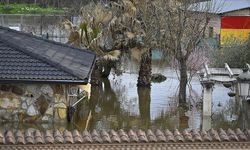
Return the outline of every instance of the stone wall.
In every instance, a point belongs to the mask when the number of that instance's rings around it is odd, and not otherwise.
[[[32,122],[49,122],[56,121],[54,122],[62,121],[66,121],[66,112],[68,101],[67,103],[66,89],[65,85],[55,84],[50,84],[52,85],[46,84],[0,84],[0,121],[9,121]]]

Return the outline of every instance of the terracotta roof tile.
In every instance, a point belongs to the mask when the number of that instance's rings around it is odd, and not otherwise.
[[[124,143],[130,142],[128,135],[125,133],[123,129],[121,129],[119,130],[119,134],[121,141],[122,142],[126,142]]]
[[[201,133],[201,135],[203,139],[203,141],[207,142],[211,142],[212,140],[211,136],[208,134],[209,133],[204,130],[202,130]]]
[[[50,130],[46,130],[45,133],[45,137],[44,135],[45,141],[46,144],[50,144],[54,143],[54,138]]]
[[[157,129],[155,135],[156,133],[157,141],[162,142],[166,142],[167,141],[166,137],[165,137],[163,132],[159,129]]]
[[[111,143],[111,140],[109,135],[105,130],[101,130],[100,134],[103,141],[103,142],[107,143]]]
[[[128,133],[130,140],[130,142],[139,142],[139,140],[136,133],[131,129],[130,129]]]
[[[110,132],[110,137],[113,143],[121,143],[121,140],[119,136],[116,131],[112,130]]]
[[[81,135],[78,130],[73,130],[73,134],[72,132],[74,143],[82,143],[83,141]]]
[[[73,138],[71,132],[70,132],[67,130],[65,130],[63,134],[64,142],[65,143],[74,143],[73,140]]]
[[[86,131],[83,131],[82,136],[83,140],[83,143],[92,143],[93,141],[89,132],[85,130]]]
[[[94,129],[91,134],[93,141],[93,142],[98,143],[102,143],[103,142],[101,138],[100,137],[99,133]]]
[[[140,142],[146,142],[144,143],[148,142],[148,140],[145,132],[140,129],[141,130],[138,130],[137,134]]]
[[[220,142],[221,140],[219,136],[217,131],[213,129],[210,130],[210,135],[212,139],[212,140]]]
[[[166,128],[165,133],[167,141],[168,142],[175,142],[176,141],[174,136],[172,132],[171,132],[167,129]]]
[[[191,133],[193,137],[194,141],[198,142],[202,142],[203,141],[201,136],[197,130],[193,129],[191,132]]]
[[[227,131],[228,136],[231,142],[232,141],[239,141],[238,137],[237,136],[233,130],[229,128]]]
[[[34,144],[34,138],[31,130],[26,130],[25,133],[25,139],[27,144]]]
[[[64,139],[60,131],[59,130],[55,130],[54,133],[55,144],[56,143],[63,143],[64,141]]]
[[[183,135],[186,141],[191,142],[195,141],[194,140],[191,133],[186,130],[184,130],[183,133]]]
[[[240,141],[247,141],[247,137],[238,127],[236,130],[236,135]]]
[[[34,133],[34,139],[36,144],[44,144],[45,143],[43,135],[39,130],[35,130]]]
[[[16,144],[25,144],[25,139],[23,134],[19,129],[18,132],[17,130],[15,134],[16,140]]]
[[[148,129],[147,132],[148,141],[151,142],[157,142],[157,139],[155,135],[152,131],[153,130]]]
[[[175,128],[174,132],[174,136],[176,140],[176,141],[180,142],[184,142],[184,138],[183,137],[177,128],[176,130]]]
[[[5,142],[4,136],[2,132],[0,132],[0,144],[4,144]]]
[[[6,143],[7,144],[15,144],[15,139],[12,131],[6,131],[5,137]]]
[[[250,141],[250,130],[247,130],[245,131],[248,141]]]
[[[46,144],[63,143],[67,144],[82,143],[126,143],[130,142],[133,143],[138,142],[153,143],[157,142],[161,143],[172,142],[186,142],[190,143],[195,142],[228,142],[240,142],[247,141],[247,137],[249,137],[249,129],[245,133],[238,129],[234,130],[230,129],[225,130],[221,129],[217,131],[213,129],[210,130],[209,133],[205,131],[191,130],[192,131],[184,130],[181,134],[177,129],[172,132],[166,129],[164,133],[161,130],[157,129],[155,131],[149,130],[145,133],[145,131],[141,130],[134,131],[129,129],[128,133],[121,129],[117,132],[113,130],[108,132],[105,130],[98,131],[94,130],[91,133],[85,130],[81,134],[76,130],[71,131],[65,130],[62,134],[59,130],[55,130],[53,133],[49,130],[42,132],[38,130],[29,130],[23,131],[17,130],[16,132],[10,131],[6,131],[4,135],[0,133],[0,144],[8,144],[10,145],[15,144],[19,145],[26,144]]]
[[[230,141],[229,138],[226,133],[221,127],[219,130],[219,135],[222,141]]]

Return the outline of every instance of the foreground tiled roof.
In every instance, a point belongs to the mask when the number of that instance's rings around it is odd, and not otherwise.
[[[195,130],[189,131],[185,130],[182,132],[175,130],[172,132],[168,130],[160,130],[158,129],[154,131],[150,130],[145,131],[141,130],[136,131],[130,130],[127,132],[121,129],[122,130],[116,131],[112,130],[108,132],[104,130],[98,131],[94,130],[91,132],[86,131],[80,132],[76,130],[71,131],[65,130],[62,134],[59,130],[51,131],[49,130],[42,132],[38,130],[30,130],[22,131],[18,130],[14,132],[15,131],[7,131],[3,133],[0,133],[0,144],[44,144],[63,143],[67,144],[80,143],[163,143],[168,142],[172,143],[185,142],[246,142],[250,141],[250,130],[247,130],[244,132],[239,129],[233,130],[230,129],[226,130],[220,129],[217,131],[212,129],[208,131],[199,131]]]
[[[227,149],[236,150],[234,149],[245,150],[250,149],[250,129],[244,132],[239,129],[233,130],[230,129],[226,130],[221,129],[217,130],[201,131],[196,130],[179,132],[178,130],[171,131],[167,130],[157,130],[154,131],[150,130],[144,131],[140,130],[136,131],[130,130],[127,132],[123,130],[116,131],[112,130],[108,132],[104,130],[97,132],[95,129],[91,132],[86,131],[80,132],[76,130],[70,131],[65,130],[62,134],[59,130],[51,131],[49,130],[42,132],[38,130],[14,131],[7,131],[0,134],[0,149],[7,150],[19,149],[26,150],[63,150],[87,150],[92,149],[99,150],[137,150],[142,149],[147,150],[176,149],[180,150],[193,149]]]
[[[51,41],[44,39],[28,34],[10,29],[0,26],[0,81],[19,80],[38,81],[46,81],[61,82],[65,81],[70,82],[85,82],[87,81],[95,60],[95,54],[87,50],[79,49],[63,44]]]

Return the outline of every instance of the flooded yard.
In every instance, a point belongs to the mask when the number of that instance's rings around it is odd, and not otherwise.
[[[78,104],[74,116],[72,123],[54,123],[54,122],[42,124],[29,123],[25,124],[16,122],[12,123],[4,122],[0,124],[0,129],[21,129],[25,128],[52,129],[57,128],[62,129],[76,129],[80,130],[89,129],[126,129],[130,128],[137,129],[155,128],[166,129],[164,128],[173,129],[177,128],[182,129],[202,129],[204,125],[202,122],[211,122],[211,127],[216,129],[221,128],[246,128],[250,127],[249,112],[250,104],[243,102],[243,105],[238,101],[228,96],[229,89],[220,84],[216,84],[213,89],[212,114],[212,118],[203,118],[201,105],[202,101],[202,88],[198,76],[194,76],[190,84],[188,91],[189,98],[188,96],[189,109],[184,111],[177,108],[177,103],[176,96],[178,92],[178,87],[179,81],[175,70],[162,61],[153,61],[153,73],[160,73],[166,76],[168,79],[161,83],[152,83],[151,89],[147,88],[137,88],[138,67],[139,69],[138,61],[133,60],[124,56],[121,63],[122,74],[117,74],[113,71],[108,79],[103,79],[102,86],[92,88],[90,100]],[[62,38],[63,40],[51,39],[61,42],[66,42],[65,34],[59,30],[55,30],[57,25],[53,24],[54,20],[49,19],[45,24],[50,24],[41,31],[39,29],[39,19],[30,18],[23,21],[24,24],[20,24],[20,18],[13,17],[7,21],[5,17],[2,17],[1,25],[8,26],[20,26],[20,30],[28,32],[33,32],[39,35],[43,35],[53,30],[53,36]]]
[[[185,111],[177,109],[176,95],[178,91],[178,86],[179,82],[175,70],[166,66],[165,68],[154,63],[153,68],[153,73],[163,73],[167,78],[167,80],[161,83],[152,83],[151,89],[143,88],[137,88],[137,75],[134,70],[130,72],[126,72],[119,76],[112,74],[109,78],[109,80],[103,80],[103,86],[92,91],[91,98],[89,103],[90,109],[80,106],[78,114],[84,114],[84,109],[91,113],[91,117],[81,117],[81,115],[75,118],[75,127],[81,130],[86,129],[117,129],[122,128],[129,129],[127,128],[143,129],[150,128],[173,129],[177,128],[182,129],[202,129],[203,125],[202,123],[206,118],[202,118],[202,110],[200,105],[198,104],[202,102],[202,87],[197,76],[194,77],[191,83],[192,88],[188,92],[190,96],[189,101],[189,110]],[[244,103],[244,108],[238,105],[241,104],[234,99],[236,98],[230,98],[227,93],[231,90],[226,88],[221,84],[215,84],[213,91],[212,111],[211,126],[213,128],[247,128],[249,124],[248,114],[249,104]],[[132,64],[131,68],[135,68],[135,64]]]

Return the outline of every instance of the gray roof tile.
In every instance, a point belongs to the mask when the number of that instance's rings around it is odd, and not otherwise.
[[[19,80],[52,81],[56,81],[63,82],[61,81],[76,82],[86,82],[86,80],[89,76],[95,60],[95,54],[86,50],[83,50],[68,46],[64,44],[46,40],[35,36],[20,32],[9,29],[8,28],[0,27],[0,80]]]

